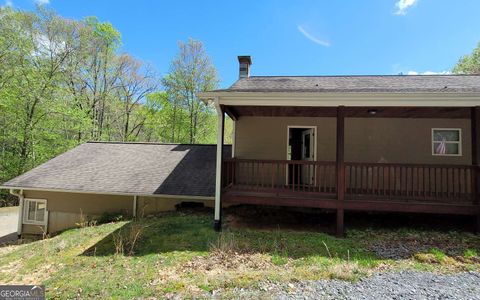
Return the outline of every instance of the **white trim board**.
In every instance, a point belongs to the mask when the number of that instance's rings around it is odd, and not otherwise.
[[[317,148],[318,150],[317,143],[318,138],[317,133],[317,126],[309,125],[287,125],[287,129],[286,156],[286,160],[291,160],[288,156],[288,151],[290,136],[290,129],[292,128],[313,129],[314,129],[314,157],[313,161],[317,161]],[[286,169],[287,167],[285,174],[286,174],[285,181],[288,186],[289,173],[289,169],[287,165]]]
[[[424,106],[431,107],[468,107],[480,105],[480,93],[456,93],[452,92],[434,93],[364,93],[360,92],[340,93],[322,93],[300,92],[206,92],[199,95],[201,99],[225,105],[254,106],[315,106],[322,107],[351,106],[355,107],[376,106],[399,106],[420,107]]]
[[[189,200],[187,199],[198,200],[214,200],[214,197],[202,196],[175,195],[159,194],[146,194],[132,193],[110,192],[86,191],[75,190],[55,189],[42,188],[28,187],[6,186],[0,186],[0,189],[8,189],[28,191],[54,192],[74,193],[83,194],[105,195],[128,196],[148,197],[159,198],[178,199],[182,199]]]
[[[462,129],[460,128],[440,128],[436,127],[431,129],[431,144],[432,156],[441,157],[461,157],[463,154],[463,149],[462,145],[463,141],[462,136]],[[438,141],[434,141],[434,132],[435,130],[439,130],[439,131],[443,130],[448,131],[446,130],[454,131],[458,131],[459,133],[459,141],[446,141],[446,143],[454,144],[458,144],[459,153],[457,154],[436,154],[434,144],[440,142]]]
[[[46,199],[25,198],[24,199],[24,204],[22,210],[22,223],[28,225],[32,225],[47,226],[48,222],[48,208],[47,199]],[[42,222],[36,221],[32,221],[28,220],[28,213],[27,209],[29,208],[29,205],[25,205],[29,202],[34,202],[43,203],[45,206],[44,218]]]
[[[312,129],[314,129],[314,137],[315,135],[314,142],[314,161],[316,161],[318,156],[317,155],[317,138],[318,140],[317,131],[317,126],[305,125],[287,125],[287,142],[286,146],[287,146],[286,156],[286,160],[289,160],[288,155],[288,150],[290,135],[290,129],[293,128]]]

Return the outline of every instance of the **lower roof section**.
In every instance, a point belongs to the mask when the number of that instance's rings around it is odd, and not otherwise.
[[[106,194],[142,195],[140,196],[159,195],[213,197],[215,193],[216,145],[162,144],[144,143],[90,142],[81,145],[1,185],[2,188],[80,192]],[[225,146],[224,153],[225,157],[231,156],[231,146]]]

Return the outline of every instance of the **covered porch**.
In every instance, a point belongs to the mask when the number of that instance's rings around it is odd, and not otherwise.
[[[310,149],[317,155],[305,155],[309,150],[302,147],[302,157],[294,156],[290,141],[290,125],[287,133],[276,124],[267,130],[283,130],[287,147],[282,150],[287,155],[283,158],[272,153],[272,158],[255,154],[255,147],[264,148],[274,141],[267,138],[259,139],[242,137],[241,132],[234,132],[234,142],[232,158],[220,160],[221,176],[217,177],[220,199],[218,206],[232,205],[243,204],[322,208],[337,211],[337,235],[342,237],[344,230],[344,210],[353,210],[472,215],[480,219],[477,193],[480,189],[480,178],[478,164],[480,153],[478,145],[480,138],[480,108],[476,106],[451,107],[417,106],[282,106],[218,105],[219,115],[219,141],[223,141],[223,127],[225,113],[236,123],[243,118],[288,118],[295,117],[319,120],[325,120],[325,127],[331,127],[332,136],[330,140],[316,136],[323,133],[311,132],[316,144]],[[388,125],[389,120],[397,122],[393,128],[411,120],[422,122],[429,120],[446,120],[441,127],[450,128],[448,119],[466,124],[457,149],[443,149],[449,142],[430,140],[432,159],[424,157],[408,145],[407,141],[415,142],[415,132],[410,136],[401,135],[397,138],[400,142],[393,147],[399,154],[390,159],[378,159],[360,155],[367,150],[350,141],[363,138],[355,128],[362,119],[377,119]],[[385,146],[393,141],[382,141],[385,145],[374,148],[380,152],[390,148]],[[378,144],[381,137],[361,142],[365,144]],[[435,157],[437,151],[443,151],[445,159]],[[346,133],[346,124],[350,121],[351,130]],[[458,155],[449,155],[450,151],[458,151]],[[325,145],[333,146],[331,152]]]

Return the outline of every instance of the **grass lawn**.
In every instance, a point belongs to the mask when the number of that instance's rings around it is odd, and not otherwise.
[[[400,229],[350,229],[343,240],[319,232],[270,229],[249,229],[230,226],[219,235],[212,230],[211,212],[169,213],[133,222],[124,221],[69,230],[51,238],[21,245],[0,247],[0,284],[29,283],[46,285],[48,298],[108,298],[167,297],[174,294],[202,297],[219,290],[226,296],[236,287],[255,287],[259,282],[267,280],[285,282],[326,278],[336,278],[354,280],[372,273],[402,269],[416,269],[440,272],[453,272],[469,270],[480,270],[480,239],[471,233],[465,232]],[[389,258],[389,252],[407,248],[403,258]]]

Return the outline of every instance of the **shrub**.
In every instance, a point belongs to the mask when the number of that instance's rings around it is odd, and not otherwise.
[[[100,224],[115,222],[122,221],[124,218],[121,212],[104,212],[100,217],[98,221],[99,225]]]

